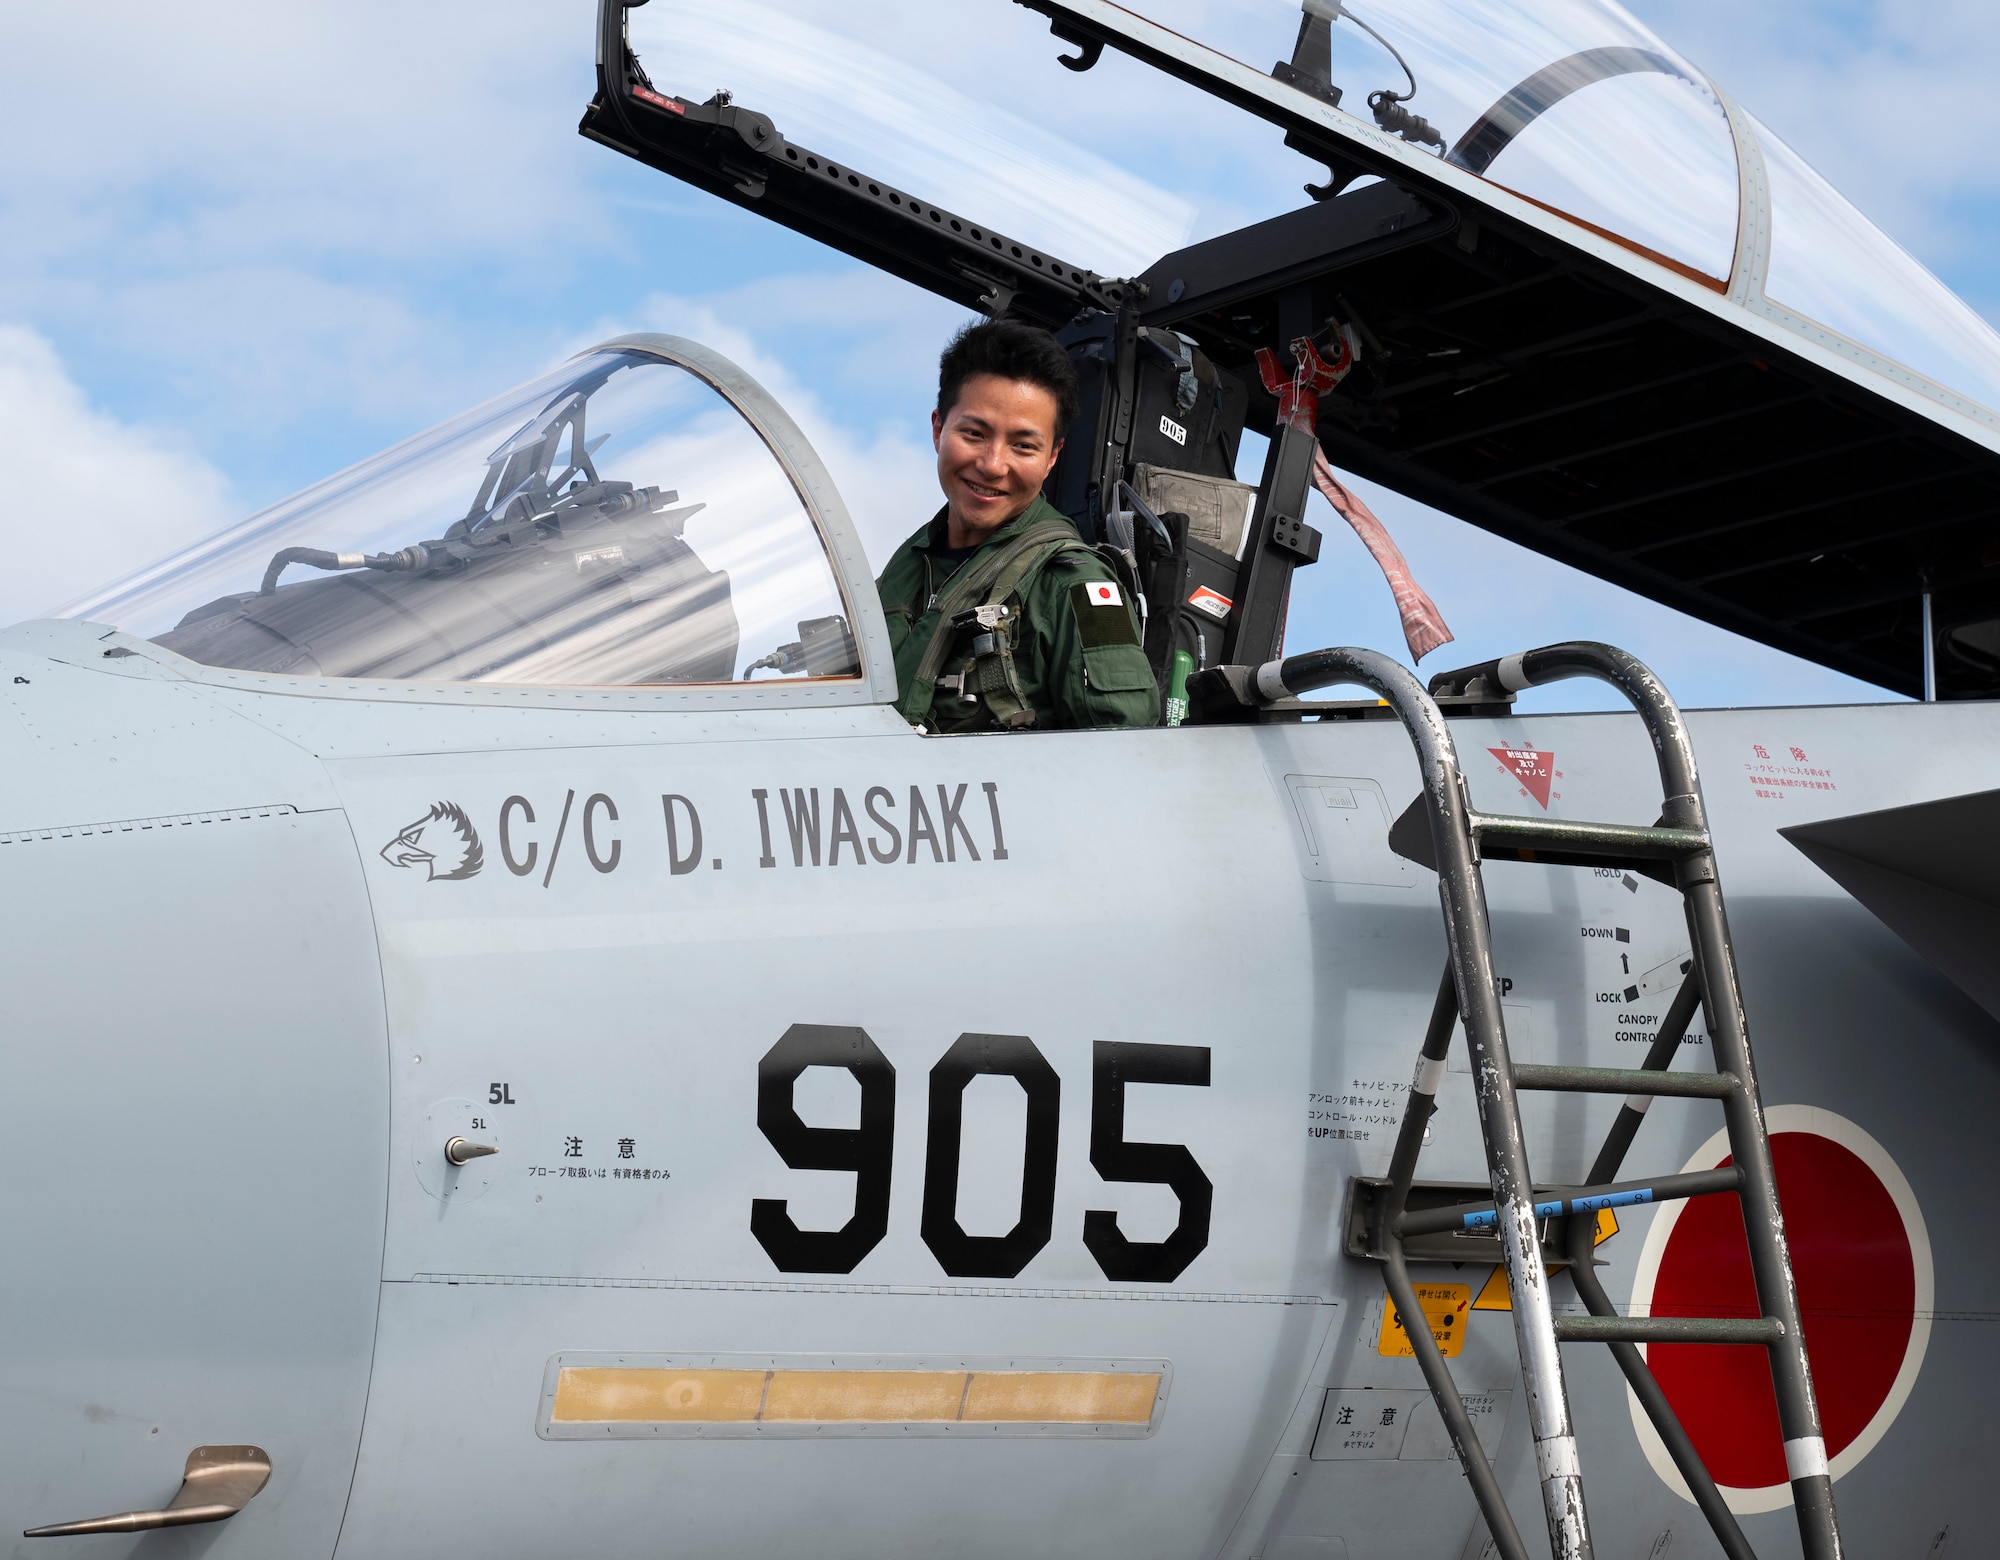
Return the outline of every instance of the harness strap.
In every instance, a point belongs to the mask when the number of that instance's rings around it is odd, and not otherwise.
[[[959,612],[1011,594],[1037,568],[1063,550],[1073,547],[1088,551],[1066,518],[1032,523],[988,555],[960,568],[937,595],[935,609],[941,617],[916,671],[905,717],[920,724],[927,718],[934,702],[936,681],[954,644],[949,621]]]

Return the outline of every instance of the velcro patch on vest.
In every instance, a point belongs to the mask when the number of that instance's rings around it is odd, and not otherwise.
[[[1088,648],[1110,645],[1139,645],[1139,640],[1120,588],[1114,582],[1081,582],[1071,587],[1070,599],[1083,647]]]

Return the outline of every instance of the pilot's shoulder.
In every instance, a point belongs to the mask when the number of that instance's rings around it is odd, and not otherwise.
[[[1139,643],[1135,604],[1118,570],[1098,551],[1081,545],[1061,551],[1038,573],[1024,605],[1028,616],[1039,623],[1044,631],[1066,639],[1072,624],[1082,646]]]
[[[881,569],[877,577],[878,586],[886,586],[899,577],[913,574],[918,566],[917,560],[919,551],[930,542],[932,523],[927,521],[898,546]]]
[[[1047,616],[1069,605],[1073,595],[1080,595],[1086,586],[1106,581],[1116,581],[1117,575],[1105,558],[1079,540],[1057,551],[1042,564],[1028,583],[1023,603],[1031,614]]]
[[[1066,591],[1071,585],[1110,573],[1109,566],[1102,557],[1079,538],[1074,544],[1064,546],[1051,557],[1038,574],[1037,585],[1042,589],[1057,592]]]

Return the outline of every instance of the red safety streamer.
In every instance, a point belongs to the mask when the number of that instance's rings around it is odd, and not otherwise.
[[[1413,661],[1420,661],[1425,654],[1454,639],[1437,606],[1411,577],[1406,561],[1382,523],[1358,496],[1345,487],[1334,473],[1322,450],[1314,449],[1313,483],[1342,517],[1347,520],[1380,567],[1390,585]]]

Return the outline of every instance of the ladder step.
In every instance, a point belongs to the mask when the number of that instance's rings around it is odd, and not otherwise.
[[[1708,851],[1712,846],[1706,831],[1660,826],[1641,826],[1495,815],[1473,814],[1469,820],[1482,857],[1527,860],[1562,858],[1599,860],[1629,867],[1680,860]]]
[[[1780,1341],[1785,1336],[1783,1324],[1777,1318],[1736,1319],[1716,1318],[1557,1316],[1554,1320],[1558,1342],[1651,1343],[1697,1343],[1766,1345]]]
[[[1738,1169],[1730,1168],[1655,1178],[1649,1181],[1621,1183],[1576,1189],[1565,1196],[1535,1202],[1534,1209],[1537,1218],[1561,1217],[1579,1213],[1590,1214],[1606,1209],[1741,1190]],[[1405,1214],[1396,1221],[1395,1234],[1404,1237],[1451,1231],[1477,1231],[1497,1228],[1498,1217],[1492,1200]]]
[[[1517,1064],[1512,1069],[1515,1087],[1522,1090],[1726,1099],[1740,1091],[1741,1085],[1731,1074],[1671,1073],[1651,1070]]]
[[[1704,830],[1595,823],[1468,813],[1467,820],[1476,854],[1484,860],[1513,860],[1555,865],[1617,866],[1676,889],[1675,862],[1706,852],[1712,847]],[[1389,832],[1389,846],[1393,852],[1430,870],[1437,870],[1425,795],[1420,793],[1396,820]]]

